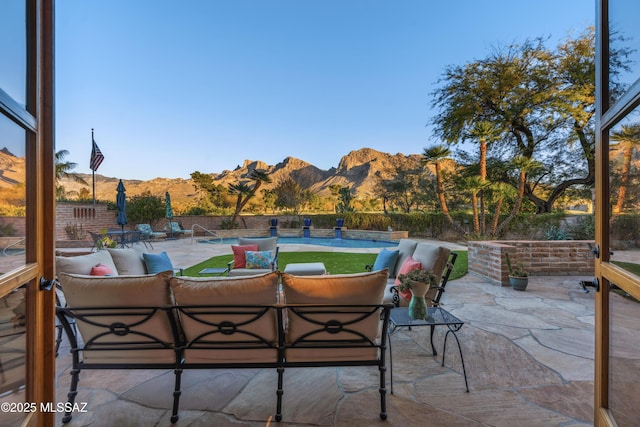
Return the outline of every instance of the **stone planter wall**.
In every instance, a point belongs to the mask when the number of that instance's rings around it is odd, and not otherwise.
[[[508,271],[504,254],[508,252],[513,264],[520,262],[531,276],[559,275],[594,275],[594,258],[590,251],[589,245],[592,241],[557,240],[551,241],[517,241],[468,241],[468,260],[469,272],[502,286],[509,286]]]

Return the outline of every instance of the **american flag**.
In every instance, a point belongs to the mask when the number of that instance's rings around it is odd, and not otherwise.
[[[92,149],[90,163],[90,168],[92,171],[96,171],[103,161],[104,160],[104,156],[100,150],[92,136]]]

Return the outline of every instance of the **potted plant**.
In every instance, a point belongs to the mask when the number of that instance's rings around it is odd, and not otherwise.
[[[402,292],[410,291],[411,297],[409,304],[408,311],[409,316],[414,319],[421,319],[426,320],[427,314],[427,308],[425,296],[431,285],[437,286],[438,282],[438,278],[429,270],[425,269],[415,269],[405,274],[401,274],[397,277],[401,284],[397,288]]]
[[[510,284],[514,290],[522,291],[526,290],[528,283],[528,272],[524,268],[521,263],[517,263],[513,267],[508,253],[505,253],[505,258],[509,273],[509,280]]]

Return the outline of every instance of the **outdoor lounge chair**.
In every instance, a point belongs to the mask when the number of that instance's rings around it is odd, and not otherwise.
[[[234,260],[228,263],[227,274],[230,276],[242,276],[262,274],[278,269],[278,260],[279,248],[277,245],[277,237],[256,238],[238,237],[238,246],[232,245],[234,253]],[[262,252],[269,252],[269,260],[262,259],[265,263],[262,265],[254,264],[256,265],[247,265],[247,252],[252,252],[259,255]],[[251,249],[246,248],[249,245]]]
[[[169,223],[169,227],[166,232],[168,234],[172,235],[172,237],[180,236],[185,234],[191,236],[192,234],[192,230],[185,230],[178,222],[170,221]]]
[[[458,255],[448,248],[410,239],[401,239],[397,248],[392,250],[384,249],[379,253],[375,264],[366,266],[366,270],[370,271],[385,268],[389,268],[389,279],[384,299],[385,302],[392,302],[399,307],[407,307],[410,302],[399,294],[395,281],[397,277],[401,272],[403,265],[410,256],[412,260],[421,263],[421,268],[431,270],[436,276],[441,278],[438,286],[432,286],[426,294],[427,306],[438,306]]]
[[[157,238],[162,238],[166,237],[166,232],[154,232],[150,224],[137,224],[136,228],[140,233],[140,241],[147,247],[153,248],[151,241]]]

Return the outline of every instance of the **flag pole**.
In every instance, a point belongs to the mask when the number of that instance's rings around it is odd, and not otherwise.
[[[96,204],[95,193],[95,171],[92,167],[92,192],[93,202],[94,208]],[[93,128],[91,129],[92,135],[92,143],[93,145],[94,137],[94,130]]]

